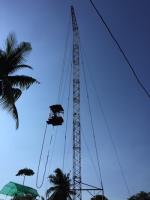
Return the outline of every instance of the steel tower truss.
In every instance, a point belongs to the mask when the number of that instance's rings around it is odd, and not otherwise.
[[[74,200],[80,200],[82,199],[81,190],[81,143],[80,124],[80,71],[79,52],[79,34],[77,22],[74,9],[72,5],[71,8],[72,23],[73,35],[73,190],[75,191]]]

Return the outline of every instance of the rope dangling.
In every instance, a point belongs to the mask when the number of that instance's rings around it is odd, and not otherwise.
[[[45,174],[46,174],[46,170],[48,162],[49,156],[49,150],[48,152],[45,165],[44,171],[41,184],[38,185],[39,173],[41,162],[43,151],[45,140],[46,135],[47,131],[47,124],[46,122],[45,132],[44,130],[44,135],[43,139],[42,146],[40,154],[38,166],[36,180],[36,186],[39,190],[41,188],[44,182]],[[52,140],[52,137],[51,138]]]

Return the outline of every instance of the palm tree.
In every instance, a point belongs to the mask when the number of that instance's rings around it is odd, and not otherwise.
[[[92,197],[91,200],[108,200],[107,197],[106,197],[103,195],[96,195]]]
[[[11,113],[13,117],[16,121],[16,130],[19,126],[19,119],[17,109],[15,105],[15,103],[21,95],[22,94],[22,90],[27,89],[34,83],[38,83],[39,82],[35,79],[29,76],[21,75],[12,75],[16,72],[21,69],[26,68],[32,69],[32,67],[28,65],[24,64],[25,58],[28,53],[32,50],[31,45],[30,43],[26,42],[22,42],[19,44],[17,44],[15,36],[12,32],[11,34],[9,34],[6,40],[6,46],[4,50],[0,50],[0,103],[4,109]]]
[[[69,199],[71,200],[71,195],[75,194],[74,193],[71,189],[71,180],[69,176],[70,176],[69,172],[68,174],[64,174],[61,169],[57,168],[54,172],[55,172],[55,175],[51,175],[48,177],[51,184],[52,182],[53,186],[48,189],[46,193],[46,195],[47,199],[52,200],[65,200]]]
[[[130,200],[150,200],[150,192],[146,192],[142,191],[134,195],[127,199]]]
[[[24,176],[23,181],[23,186],[25,181],[25,176],[33,176],[34,175],[34,171],[32,169],[24,168],[25,169],[20,169],[16,175],[17,176]]]

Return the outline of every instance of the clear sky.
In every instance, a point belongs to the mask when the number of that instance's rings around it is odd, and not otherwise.
[[[120,160],[131,195],[143,190],[149,192],[150,184],[150,161],[149,157],[150,151],[150,125],[149,121],[150,117],[150,101],[137,84],[130,70],[116,47],[110,37],[105,28],[96,15],[88,0],[76,1],[78,0],[31,0],[0,0],[0,45],[3,49],[6,37],[11,32],[15,32],[18,41],[24,41],[31,42],[33,49],[27,60],[27,64],[31,65],[34,69],[33,71],[25,70],[21,73],[33,76],[38,79],[41,83],[40,85],[35,85],[23,93],[22,97],[18,100],[17,104],[20,120],[20,127],[16,132],[15,127],[15,123],[9,114],[0,108],[0,157],[1,161],[0,168],[0,188],[9,181],[14,181],[22,183],[22,178],[14,176],[20,168],[27,167],[37,171],[38,162],[45,125],[49,113],[48,106],[57,103],[62,103],[66,112],[67,107],[67,103],[69,83],[68,73],[71,56],[71,27],[69,32],[68,47],[64,58],[65,44],[68,26],[71,26],[70,11],[70,5],[73,4],[75,8],[79,27],[81,40],[85,54],[83,58],[87,75],[87,84],[89,89],[89,93],[99,154],[101,158],[101,168],[105,192],[107,197],[111,200],[125,200],[129,195],[126,189],[103,116],[99,109],[95,93],[92,87],[92,79],[96,87],[97,92],[100,99],[106,116],[110,131],[117,149]],[[145,86],[150,91],[150,24],[150,0],[93,0],[118,40]],[[57,135],[55,146],[50,147],[50,159],[47,170],[46,177],[57,167],[62,167],[62,162],[65,128],[65,124],[57,130],[49,126],[48,128],[47,141],[51,134]],[[83,95],[81,95],[81,114],[83,131],[91,154],[95,161],[95,153],[91,134],[91,130],[84,84],[81,89]],[[82,180],[87,183],[99,186],[99,182],[95,170],[91,164],[89,156],[83,138],[82,149]],[[65,168],[66,172],[72,171],[72,157],[71,136],[72,132],[71,127],[72,120],[70,115],[68,122]],[[57,102],[59,84],[62,69],[65,65],[64,78],[67,80],[64,89],[61,102]],[[34,188],[36,176],[26,178],[26,184]],[[43,195],[49,185],[45,177],[44,186],[38,191]],[[48,148],[48,141],[44,150],[44,157],[42,161],[42,167],[43,169]],[[81,79],[81,84],[85,82]],[[42,177],[42,171],[39,176]],[[84,198],[88,199],[89,195]]]

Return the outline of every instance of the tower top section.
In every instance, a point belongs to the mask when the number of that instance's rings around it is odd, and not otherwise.
[[[71,6],[71,13],[72,19],[73,31],[78,31],[78,26],[75,14],[74,8],[75,7]]]

